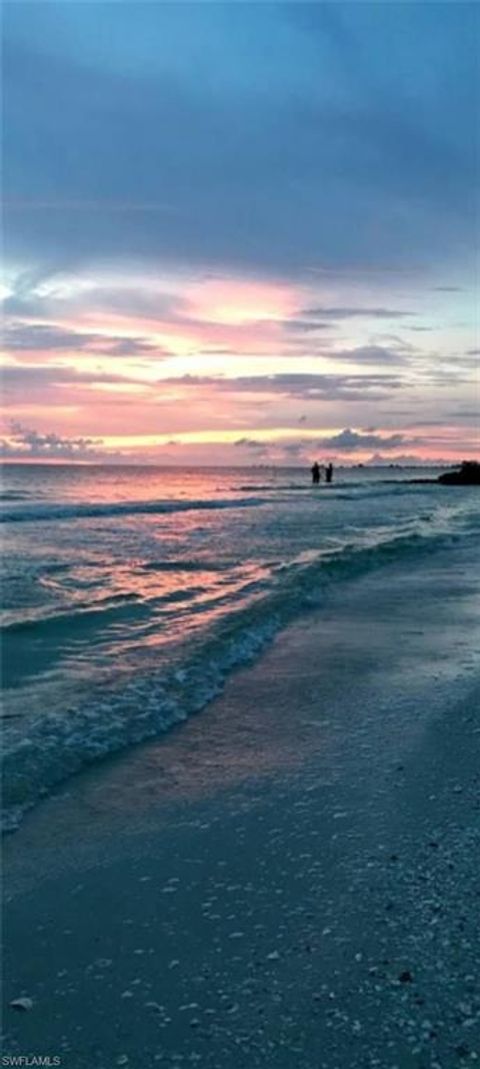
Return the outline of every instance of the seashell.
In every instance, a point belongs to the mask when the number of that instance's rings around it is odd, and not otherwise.
[[[21,997],[11,1001],[9,1005],[16,1010],[25,1012],[31,1010],[33,1007],[33,1002],[31,998],[27,997]]]

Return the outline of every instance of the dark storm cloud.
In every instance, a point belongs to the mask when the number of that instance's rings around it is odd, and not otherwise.
[[[246,376],[228,379],[210,376],[184,376],[178,379],[167,380],[193,389],[208,386],[228,393],[262,393],[297,398],[305,400],[326,400],[341,399],[345,401],[370,400],[388,397],[391,391],[401,387],[401,379],[395,375],[315,374],[293,373],[280,373],[266,376]]]
[[[17,261],[42,262],[46,269],[115,258],[225,265],[286,274],[320,263],[385,266],[414,265],[454,257],[470,247],[475,217],[476,166],[473,112],[475,97],[475,24],[479,14],[474,5],[178,4],[54,4],[12,3],[6,13],[4,144],[7,254]]]
[[[90,352],[115,356],[160,355],[161,350],[143,338],[118,335],[111,336],[66,329],[62,327],[40,323],[28,323],[14,322],[5,324],[3,332],[4,347],[7,351],[18,352],[23,351],[45,353],[56,351],[72,352],[86,350]]]
[[[9,439],[4,438],[0,440],[0,453],[5,457],[22,456],[26,459],[59,459],[72,460],[93,459],[97,454],[97,447],[102,444],[102,440],[85,437],[62,437],[54,432],[40,433],[34,429],[26,427],[19,423],[12,423]]]
[[[112,373],[89,371],[83,372],[71,367],[48,363],[43,365],[37,364],[23,364],[7,365],[1,368],[1,376],[2,386],[7,396],[13,392],[28,399],[30,391],[46,390],[67,385],[89,385],[94,383],[113,384],[134,384],[145,385],[141,380]]]
[[[415,444],[415,440],[406,438],[403,434],[399,433],[383,436],[369,432],[370,433],[357,432],[348,428],[331,437],[322,439],[321,444],[326,448],[350,452],[360,449],[380,448],[390,450]]]
[[[301,309],[300,318],[292,319],[285,323],[286,330],[307,333],[332,328],[336,322],[355,318],[378,319],[396,319],[413,315],[413,312],[378,307],[368,308],[360,308],[344,306],[335,307],[317,307]]]
[[[320,330],[331,329],[332,323],[323,323],[319,321],[304,319],[290,319],[283,323],[284,329],[293,333],[308,333]]]
[[[408,361],[404,350],[409,348],[403,344],[397,344],[396,347],[391,346],[389,347],[378,345],[359,346],[350,349],[336,350],[331,354],[337,360],[345,360],[355,363],[382,366],[386,364],[404,364]]]
[[[363,317],[370,318],[378,318],[395,319],[413,315],[415,313],[404,310],[384,308],[380,307],[366,308],[334,306],[335,307],[317,307],[304,309],[302,313],[307,319],[317,317],[321,319],[331,319],[338,320]]]
[[[234,442],[234,446],[246,448],[258,455],[266,455],[269,451],[269,447],[268,443],[245,437],[239,439]]]
[[[381,368],[386,365],[407,365],[411,357],[416,351],[410,344],[399,338],[395,337],[389,345],[372,344],[340,349],[330,347],[323,337],[319,339],[313,339],[309,336],[314,332],[313,326],[308,329],[300,327],[300,334],[309,333],[308,346],[303,338],[298,339],[298,343],[293,351],[300,355],[328,358],[335,361],[347,362],[361,366],[367,365]],[[293,321],[298,331],[298,321]]]
[[[418,440],[414,438],[409,438],[400,433],[381,435],[371,431],[357,431],[346,428],[337,434],[321,438],[316,444],[316,448],[331,450],[338,452],[354,453],[368,449],[383,449],[387,451],[414,446]],[[276,449],[280,448],[285,455],[300,456],[305,450],[312,451],[313,442],[310,437],[287,443],[280,442],[276,439],[265,440],[261,441],[248,438],[240,438],[233,444],[237,447],[245,447],[255,452],[266,454],[272,446]]]

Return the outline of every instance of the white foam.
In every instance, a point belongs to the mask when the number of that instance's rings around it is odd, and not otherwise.
[[[370,569],[426,554],[456,538],[469,538],[469,530],[460,524],[455,534],[450,515],[448,524],[419,523],[407,525],[402,533],[393,535],[384,529],[364,536],[364,544],[325,548],[315,556],[310,553],[290,562],[261,597],[213,625],[190,658],[186,657],[181,665],[132,678],[120,692],[93,692],[88,704],[83,703],[68,709],[68,715],[47,713],[28,721],[28,735],[22,734],[26,725],[14,723],[5,733],[4,778],[5,828],[10,830],[17,825],[24,811],[57,784],[92,761],[141,741],[158,735],[199,711],[219,693],[228,674],[232,669],[255,658],[278,631],[313,602],[319,603],[327,584],[346,581]]]

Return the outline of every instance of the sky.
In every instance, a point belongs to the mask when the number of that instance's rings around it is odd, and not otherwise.
[[[7,407],[1,446],[7,460],[197,464],[306,464],[317,458],[341,463],[451,461],[478,456],[478,271],[480,131],[479,4],[458,2],[199,2],[48,1],[4,3],[3,244],[3,390]]]

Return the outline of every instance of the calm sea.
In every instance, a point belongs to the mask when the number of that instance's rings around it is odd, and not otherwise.
[[[411,558],[453,540],[472,538],[480,526],[477,490],[409,482],[437,474],[426,469],[337,469],[333,485],[311,488],[309,473],[296,469],[180,469],[121,467],[10,465],[4,468],[2,488],[3,586],[4,779],[7,826],[15,826],[23,811],[45,791],[92,760],[161,732],[203,707],[219,690],[230,669],[256,655],[279,628],[314,603],[320,605],[325,584],[347,582],[359,572]]]

